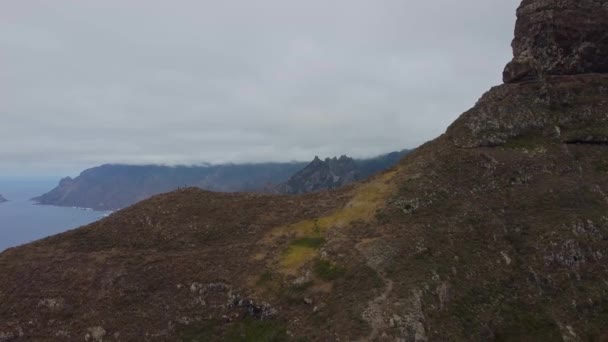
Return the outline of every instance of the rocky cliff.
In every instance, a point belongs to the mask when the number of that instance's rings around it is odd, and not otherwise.
[[[589,66],[593,59],[580,59],[580,71],[510,82],[494,88],[438,138],[406,156],[397,166],[368,180],[331,191],[295,196],[209,193],[191,188],[153,197],[89,226],[0,253],[0,338],[18,340],[87,340],[91,341],[170,340],[195,341],[303,340],[322,341],[599,341],[608,339],[608,267],[608,145],[603,137],[608,128],[608,108],[605,104],[608,76],[599,72],[602,62]],[[553,14],[537,21],[570,38],[570,28],[553,24],[553,19],[581,11],[584,2],[594,11],[604,8],[608,1],[523,1],[515,40],[534,36],[535,24],[525,31],[525,10],[553,6]],[[578,30],[595,30],[604,20],[589,13],[589,22]],[[561,58],[560,51],[548,50],[547,60]],[[542,48],[543,39],[530,42],[531,49]],[[602,43],[603,36],[589,36],[593,45]]]
[[[278,192],[289,194],[300,194],[317,191],[335,189],[357,181],[365,179],[376,173],[387,169],[394,166],[404,156],[410,151],[404,150],[399,152],[395,152],[369,159],[361,159],[357,160],[345,156],[330,158],[322,160],[316,156],[313,161],[300,171],[295,174],[284,184],[278,187]]]
[[[556,75],[576,75],[588,73],[608,73],[608,32],[606,28],[608,24],[608,6],[604,0],[580,0],[576,1],[566,0],[559,1],[553,0],[524,0],[516,13],[518,17],[513,44],[514,58],[506,67],[504,71],[504,82],[510,83]]]

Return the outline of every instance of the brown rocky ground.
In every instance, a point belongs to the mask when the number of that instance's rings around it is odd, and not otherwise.
[[[548,77],[495,87],[451,126],[445,134],[404,158],[398,166],[369,180],[335,191],[292,197],[243,194],[217,194],[189,189],[154,197],[92,225],[1,253],[0,258],[0,340],[182,341],[353,341],[357,340],[404,341],[608,341],[608,87],[608,77],[599,73]]]

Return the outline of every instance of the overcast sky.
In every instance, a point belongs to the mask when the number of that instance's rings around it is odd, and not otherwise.
[[[450,0],[428,1],[388,0],[198,0],[194,1],[56,0],[0,0],[0,176],[77,174],[81,169],[104,163],[152,163],[175,164],[305,160],[342,154],[363,157],[416,146],[443,133],[447,126],[492,86],[501,83],[501,70],[511,56],[510,48],[518,0]]]

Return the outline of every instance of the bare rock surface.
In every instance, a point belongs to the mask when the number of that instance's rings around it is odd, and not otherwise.
[[[588,73],[608,73],[608,11],[608,0],[524,0],[516,13],[518,17],[515,32],[515,38],[512,43],[514,58],[506,67],[503,74],[504,82],[511,83],[523,81],[551,75],[574,75]]]

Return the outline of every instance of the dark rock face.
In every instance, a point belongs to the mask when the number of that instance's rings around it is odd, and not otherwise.
[[[278,187],[278,192],[289,194],[300,194],[324,190],[335,189],[351,183],[365,179],[375,173],[392,167],[408,153],[408,150],[402,150],[373,158],[356,160],[346,156],[327,158],[324,161],[317,157],[308,165],[303,169],[294,175],[284,184]]]
[[[514,57],[504,70],[503,77],[505,83],[512,83],[529,80],[533,80],[548,75],[572,75],[590,73],[608,73],[608,0],[524,0],[518,10],[517,14],[518,18],[515,31],[515,37],[512,44]]]
[[[446,134],[451,138],[456,146],[466,148],[500,146],[507,144],[513,140],[533,136],[548,138],[558,143],[589,143],[604,144],[608,143],[608,75],[589,75],[565,76],[552,76],[547,78],[545,82],[529,82],[514,84],[505,84],[493,88],[482,97],[475,106],[460,117],[449,127]]]
[[[285,193],[294,194],[298,194],[316,191],[326,189],[334,189],[355,181],[361,178],[357,165],[353,159],[342,155],[339,159],[334,157],[333,159],[328,158],[323,161],[317,157],[305,168],[290,178],[286,185]]]

